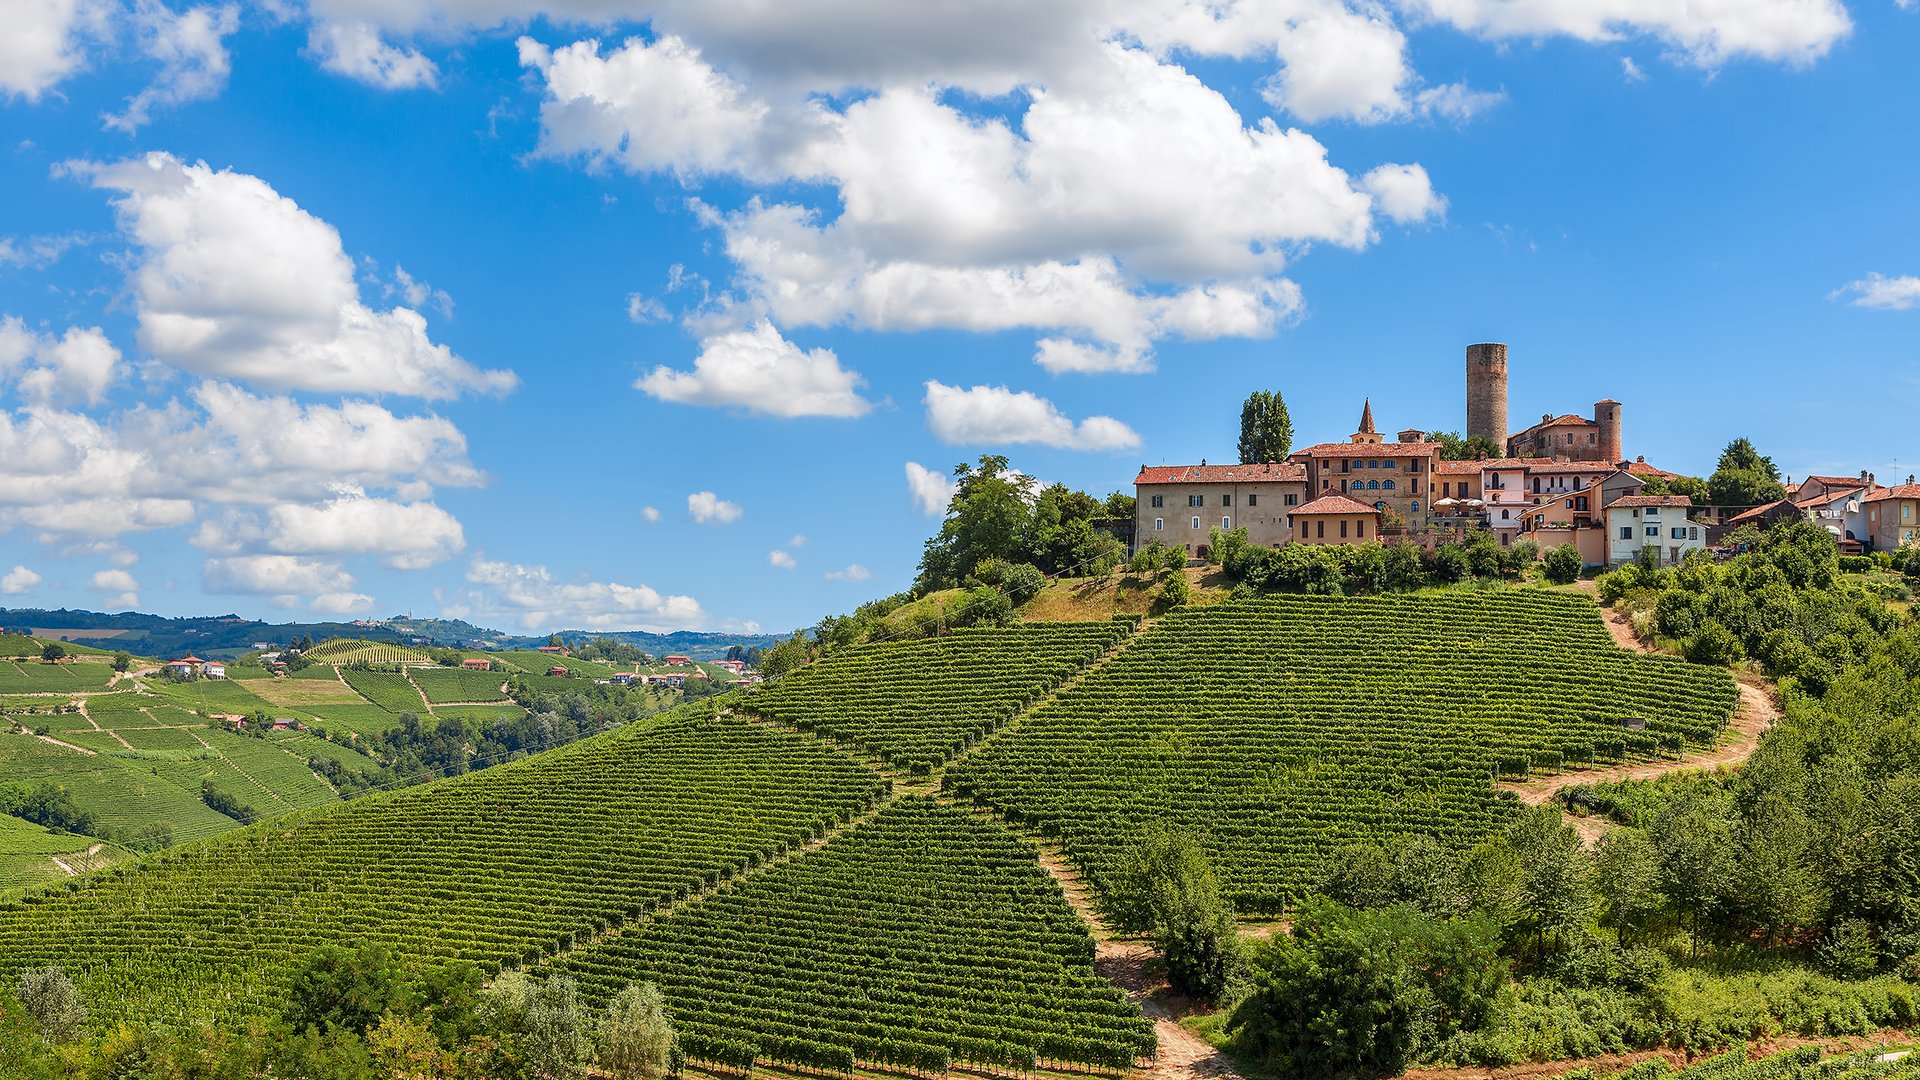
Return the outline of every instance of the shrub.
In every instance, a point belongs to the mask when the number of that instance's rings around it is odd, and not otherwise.
[[[23,1007],[45,1038],[51,1042],[62,1042],[75,1035],[87,1018],[88,1012],[72,980],[63,969],[56,967],[24,970],[17,981],[17,995]]]
[[[1728,630],[1718,622],[1709,622],[1696,633],[1685,640],[1682,652],[1687,660],[1696,664],[1725,666],[1737,662],[1743,654],[1739,640]]]
[[[1570,543],[1557,546],[1546,553],[1544,570],[1547,579],[1554,584],[1571,584],[1579,578],[1584,563],[1576,546]]]

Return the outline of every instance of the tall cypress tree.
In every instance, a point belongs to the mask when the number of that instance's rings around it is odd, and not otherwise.
[[[1278,462],[1284,460],[1291,450],[1293,430],[1284,400],[1278,392],[1255,391],[1246,399],[1241,416],[1241,431],[1238,449],[1241,464]]]

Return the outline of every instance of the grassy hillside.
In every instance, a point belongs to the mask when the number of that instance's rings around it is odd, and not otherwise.
[[[366,798],[337,809],[246,829],[198,851],[149,857],[132,876],[95,879],[80,891],[48,893],[39,903],[0,906],[0,980],[39,964],[58,963],[79,974],[99,1019],[205,1016],[216,1000],[271,1008],[292,963],[324,943],[377,935],[405,956],[499,963],[538,953],[618,918],[634,916],[807,840],[869,807],[885,788],[881,778],[815,740],[744,722],[712,721],[709,709],[693,707],[675,715],[465,777]]]

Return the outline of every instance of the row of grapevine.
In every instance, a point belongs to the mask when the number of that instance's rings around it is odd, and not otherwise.
[[[1713,738],[1738,700],[1727,672],[1622,651],[1612,643],[1590,601],[1546,592],[1503,591],[1371,598],[1291,597],[1177,612],[1135,639],[1118,657],[946,771],[945,787],[1061,840],[1098,886],[1146,831],[1162,825],[1193,832],[1209,851],[1233,900],[1245,911],[1276,912],[1316,879],[1329,852],[1348,843],[1423,833],[1455,847],[1487,835],[1511,810],[1490,784],[1495,774],[1657,753]]]
[[[515,763],[421,787],[374,795],[327,811],[299,813],[151,857],[132,867],[0,904],[0,983],[31,967],[58,963],[79,980],[98,1020],[197,1016],[270,1006],[292,968],[323,943],[373,941],[420,961],[465,959],[487,966],[532,960],[585,934],[686,897],[863,814],[886,792],[885,780],[823,743],[747,721],[717,717],[703,704]]]
[[[862,645],[800,670],[748,696],[745,707],[759,715],[863,748],[896,766],[924,773],[962,752],[1093,661],[1128,634],[1129,624],[1113,623],[1037,623],[1005,628],[968,628],[940,638]]]
[[[737,1069],[757,1061],[844,1072],[861,1063],[935,1072],[959,1062],[1027,1070],[1047,1061],[1123,1069],[1154,1053],[1154,1032],[1137,1007],[1092,970],[1093,942],[1031,850],[996,825],[921,797],[902,797],[873,818],[798,859],[550,962],[544,970],[573,974],[591,997],[603,1000],[631,980],[654,980],[667,996],[689,1057]]]
[[[1816,1046],[1803,1046],[1751,1062],[1744,1047],[1738,1047],[1703,1059],[1676,1071],[1664,1058],[1654,1058],[1610,1075],[1606,1080],[1897,1080],[1908,1080],[1920,1074],[1920,1055],[1856,1053],[1826,1058]],[[1556,1080],[1594,1080],[1595,1072],[1590,1068],[1564,1074]]]
[[[435,704],[452,703],[493,702],[505,699],[506,695],[502,688],[507,678],[506,673],[491,671],[472,671],[436,667],[412,669],[408,675],[425,695],[427,700]]]

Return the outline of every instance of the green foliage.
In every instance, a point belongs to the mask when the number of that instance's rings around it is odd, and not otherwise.
[[[1713,474],[1706,482],[1706,497],[1715,506],[1755,506],[1778,501],[1785,497],[1785,491],[1779,480],[1779,472],[1771,458],[1761,455],[1748,438],[1740,437],[1735,439],[1724,448]]]
[[[325,1031],[335,1027],[364,1035],[386,1013],[407,1003],[406,971],[398,958],[377,944],[363,943],[353,947],[329,944],[322,947],[292,972],[284,1017],[297,1028],[310,1027]]]
[[[628,984],[611,998],[598,1028],[596,1064],[619,1080],[658,1080],[669,1071],[677,1042],[665,999],[658,986],[650,982]]]
[[[1692,663],[1723,666],[1733,664],[1742,658],[1743,654],[1739,639],[1718,622],[1709,622],[1696,633],[1686,639],[1683,648],[1683,655]]]
[[[1165,963],[1170,985],[1178,992],[1206,1002],[1225,997],[1241,976],[1243,964],[1232,907],[1226,903],[1204,852],[1189,834],[1158,832],[1145,838],[1123,865],[1105,903],[1117,927],[1127,931],[1150,932]]]
[[[1544,558],[1544,570],[1547,580],[1552,583],[1561,585],[1570,584],[1578,580],[1583,568],[1583,560],[1576,546],[1570,543],[1566,543],[1548,550]]]
[[[1032,563],[1044,573],[1071,576],[1097,575],[1109,572],[1122,560],[1120,545],[1112,536],[1093,528],[1093,520],[1106,518],[1106,507],[1091,496],[1056,485],[1037,491],[1031,478],[1011,470],[1006,456],[983,455],[976,466],[961,465],[955,469],[957,488],[939,532],[925,543],[915,590],[918,595],[959,585],[990,559],[1012,564]]]
[[[1015,608],[1023,606],[1041,591],[1046,579],[1038,568],[1029,563],[1011,563],[998,559],[989,559],[976,566],[970,577],[971,584],[997,587],[1004,592]]]
[[[67,657],[67,650],[64,645],[58,642],[48,642],[40,649],[40,658],[46,663],[55,663]]]
[[[1170,569],[1162,572],[1160,583],[1160,588],[1154,602],[1154,611],[1160,613],[1184,607],[1190,603],[1192,595],[1191,584],[1183,569]]]
[[[1289,935],[1255,946],[1250,956],[1253,990],[1233,1012],[1228,1028],[1243,1049],[1283,1076],[1392,1076],[1422,1058],[1436,1055],[1450,1040],[1479,1031],[1494,1020],[1508,965],[1498,956],[1498,934],[1485,918],[1433,919],[1405,906],[1363,911],[1327,901],[1310,901],[1299,910]]]
[[[594,1020],[582,1000],[575,980],[563,974],[537,983],[518,970],[504,973],[481,995],[480,1015],[496,1030],[513,1035],[532,1074],[545,1080],[585,1077],[594,1049]]]
[[[50,1042],[63,1042],[73,1037],[87,1019],[88,1011],[75,984],[60,966],[50,966],[43,968],[21,970],[16,981],[15,992],[23,1008],[43,1038]]]
[[[1430,432],[1429,438],[1441,444],[1441,457],[1446,460],[1472,460],[1482,458],[1497,459],[1505,456],[1505,448],[1484,436],[1462,437],[1459,432]]]
[[[1277,391],[1255,391],[1246,399],[1241,413],[1238,449],[1240,463],[1245,464],[1274,463],[1284,461],[1292,449],[1293,429],[1284,399]]]

